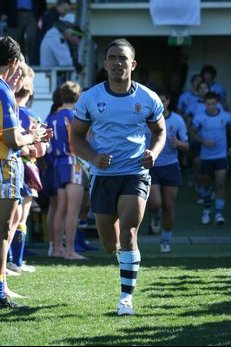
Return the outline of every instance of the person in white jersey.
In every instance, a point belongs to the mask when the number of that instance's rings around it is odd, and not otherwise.
[[[118,315],[129,315],[134,314],[132,303],[132,295],[135,287],[137,274],[141,258],[137,242],[137,233],[143,218],[150,187],[149,169],[154,165],[156,159],[163,148],[166,140],[166,134],[165,121],[163,115],[163,105],[157,94],[146,87],[132,80],[131,76],[137,65],[134,48],[125,38],[119,38],[109,43],[105,50],[105,56],[104,67],[108,76],[108,80],[98,84],[83,92],[76,104],[77,112],[71,126],[71,142],[76,154],[84,159],[89,161],[91,165],[90,171],[91,175],[90,191],[91,197],[91,209],[95,216],[97,228],[102,243],[106,251],[112,253],[117,253],[120,266],[121,292],[117,308]],[[150,145],[146,148],[146,124],[148,124],[152,134]],[[90,138],[88,142],[86,136],[90,128]]]

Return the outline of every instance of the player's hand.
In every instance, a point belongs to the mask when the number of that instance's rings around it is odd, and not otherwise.
[[[177,140],[176,136],[172,136],[170,139],[170,147],[175,149],[176,148],[178,147],[178,142],[179,144],[178,138]]]
[[[92,161],[95,166],[101,169],[107,169],[111,164],[112,159],[112,155],[108,154],[97,154],[94,158],[94,160]]]
[[[46,129],[41,127],[33,128],[34,127],[30,128],[29,133],[32,135],[33,141],[32,143],[37,143],[43,141],[43,140],[46,136]]]
[[[53,136],[54,134],[53,133],[53,129],[51,128],[46,128],[46,134],[42,141],[45,142],[49,141]]]
[[[148,149],[146,149],[144,153],[144,157],[141,161],[142,166],[146,169],[149,169],[154,166],[155,159],[153,151],[152,151]]]

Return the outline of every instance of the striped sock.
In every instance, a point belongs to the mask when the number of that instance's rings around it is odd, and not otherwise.
[[[4,292],[4,276],[2,275],[0,275],[0,299],[3,299],[5,297]]]
[[[126,298],[130,300],[131,300],[133,292],[135,288],[137,275],[139,268],[141,259],[139,250],[135,250],[137,251],[120,251],[120,272],[121,288],[121,292],[120,299],[124,299]]]

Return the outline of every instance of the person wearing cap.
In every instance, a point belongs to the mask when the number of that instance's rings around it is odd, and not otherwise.
[[[40,59],[39,54],[41,42],[45,35],[48,30],[52,28],[52,27],[56,21],[64,19],[67,14],[71,13],[72,6],[70,0],[57,0],[55,5],[48,9],[39,19],[37,27],[36,39],[35,40],[34,50],[31,63],[34,65],[38,65],[40,64],[39,57]]]
[[[80,30],[76,30],[76,28],[72,23],[65,21],[58,20],[51,29],[47,31],[41,43],[40,50],[40,66],[47,67],[71,67],[75,65],[71,52],[70,47],[71,45],[77,49],[80,39],[83,34]]]

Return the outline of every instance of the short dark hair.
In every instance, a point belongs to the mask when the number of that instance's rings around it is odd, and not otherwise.
[[[20,60],[21,52],[20,46],[13,38],[9,36],[4,36],[6,37],[0,37],[0,66],[2,66],[7,65],[7,64],[15,59],[16,59]]]
[[[115,46],[125,46],[130,48],[133,55],[133,58],[135,58],[135,52],[136,54],[134,46],[126,39],[124,38],[119,38],[117,39],[116,39],[112,41],[106,46],[105,53],[105,58],[106,58],[108,50],[112,47]]]
[[[61,5],[66,3],[70,5],[71,5],[71,1],[69,0],[58,0],[56,5]]]
[[[206,93],[205,98],[204,96],[205,101],[211,99],[216,99],[217,100],[218,99],[218,95],[214,92],[213,92],[209,91],[211,92]]]
[[[201,72],[202,78],[205,73],[210,73],[213,77],[214,78],[216,77],[217,73],[217,72],[216,68],[212,65],[204,65],[201,70]]]

